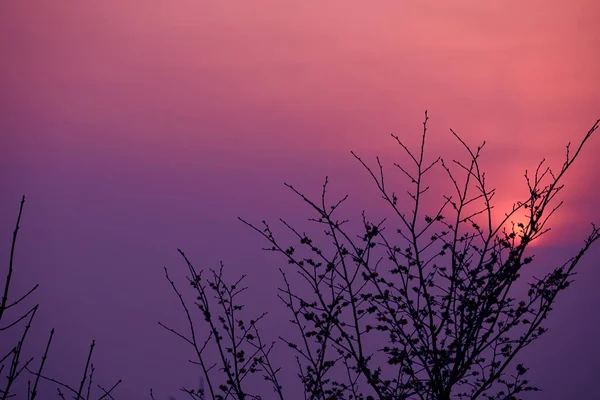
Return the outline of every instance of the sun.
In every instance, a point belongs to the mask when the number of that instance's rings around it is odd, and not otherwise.
[[[492,225],[493,229],[498,228],[498,233],[501,234],[504,230],[509,233],[514,231],[520,237],[522,230],[527,228],[530,220],[530,209],[523,207],[524,206],[519,207],[517,203],[503,201],[493,206],[492,213]],[[546,243],[547,239],[545,233],[540,236],[533,239],[527,246],[531,248],[537,247]]]

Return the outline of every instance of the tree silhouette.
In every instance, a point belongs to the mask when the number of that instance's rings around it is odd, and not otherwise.
[[[238,298],[248,288],[243,285],[244,276],[232,284],[226,283],[223,276],[223,264],[216,270],[210,270],[208,278],[203,276],[203,271],[197,271],[182,250],[178,250],[185,261],[189,272],[187,279],[193,290],[196,297],[194,304],[200,312],[207,328],[201,339],[199,329],[195,326],[191,311],[186,302],[183,295],[169,275],[167,267],[165,270],[166,278],[179,299],[188,321],[189,333],[181,333],[159,321],[159,325],[183,340],[193,348],[196,357],[196,361],[190,361],[200,367],[204,378],[200,380],[200,387],[196,389],[181,388],[191,399],[204,400],[207,395],[212,399],[261,399],[259,395],[249,393],[245,388],[247,378],[258,373],[271,383],[277,399],[284,399],[277,377],[279,370],[273,367],[270,360],[270,355],[275,343],[263,343],[258,327],[259,322],[266,316],[265,312],[247,322],[241,314],[245,306]],[[208,363],[206,352],[212,343],[216,351],[216,362]],[[204,381],[207,382],[208,390],[204,391]],[[151,398],[154,398],[151,390]]]
[[[39,397],[38,385],[41,379],[50,382],[56,387],[59,398],[65,399],[64,391],[77,400],[112,399],[112,393],[122,381],[118,380],[112,387],[107,389],[99,385],[93,386],[93,379],[95,368],[91,360],[96,341],[92,341],[84,369],[83,376],[78,386],[72,386],[42,374],[44,369],[54,334],[54,329],[51,329],[45,349],[38,368],[33,369],[34,357],[24,358],[25,342],[29,335],[36,314],[40,304],[36,304],[24,312],[19,309],[40,285],[37,284],[16,300],[9,300],[10,291],[14,270],[15,250],[26,196],[22,196],[17,219],[13,234],[8,268],[0,305],[0,337],[4,340],[0,340],[0,376],[6,379],[0,382],[0,400],[11,399],[18,395],[18,399],[34,400]],[[17,330],[22,323],[26,323],[15,344],[5,339],[10,329]],[[26,398],[22,388],[16,388],[20,380],[24,375],[24,371],[31,377],[27,381]],[[11,322],[5,323],[6,317],[11,311],[16,313]],[[95,397],[93,389],[101,389]],[[3,348],[8,345],[8,349]]]
[[[266,221],[258,226],[239,218],[271,243],[266,250],[282,254],[291,266],[280,270],[284,283],[278,296],[289,309],[300,340],[281,338],[294,352],[307,399],[516,399],[521,392],[539,390],[524,377],[528,369],[514,360],[517,355],[547,330],[543,325],[559,293],[570,285],[576,266],[592,244],[600,238],[600,230],[594,224],[578,253],[566,261],[555,266],[542,278],[532,278],[525,286],[524,267],[534,260],[526,249],[548,231],[547,222],[563,202],[556,204],[555,197],[563,188],[563,178],[600,122],[596,121],[573,153],[567,144],[565,161],[558,171],[546,166],[543,159],[533,173],[524,173],[529,196],[516,202],[500,223],[494,224],[492,216],[494,189],[490,189],[479,162],[484,143],[473,149],[452,130],[452,134],[465,150],[467,161],[447,161],[440,157],[428,163],[425,156],[428,117],[425,111],[420,148],[413,152],[397,136],[391,135],[409,159],[409,167],[394,163],[412,186],[407,192],[412,209],[408,212],[386,179],[382,162],[377,158],[376,168],[370,167],[357,153],[351,153],[369,174],[394,219],[371,222],[363,211],[359,235],[352,234],[349,220],[338,218],[338,211],[347,198],[329,201],[326,180],[319,200],[313,200],[291,185],[286,184],[315,214],[310,220],[319,227],[322,235],[304,233],[284,220],[279,220],[292,237],[292,242],[281,240]],[[425,182],[430,171],[440,166],[454,189],[452,194],[440,195],[439,206],[431,211],[424,208],[424,194],[430,189]],[[526,217],[515,221],[517,212],[524,212]],[[290,274],[302,279],[291,283]]]
[[[265,220],[260,226],[239,218],[270,242],[265,250],[281,254],[289,265],[280,269],[283,281],[277,296],[288,308],[298,336],[278,338],[294,352],[305,400],[388,400],[411,399],[434,400],[465,399],[514,400],[524,392],[540,390],[525,378],[528,369],[517,359],[522,350],[546,332],[544,324],[559,293],[569,287],[578,263],[600,236],[600,228],[593,225],[580,250],[566,261],[552,266],[542,278],[535,278],[526,267],[534,261],[529,246],[549,231],[548,222],[563,203],[556,200],[566,173],[600,123],[597,119],[573,152],[568,143],[564,163],[555,171],[542,160],[533,172],[524,172],[529,195],[515,203],[500,221],[493,223],[494,190],[489,188],[479,162],[485,143],[473,149],[452,130],[452,134],[465,150],[466,161],[437,159],[426,161],[427,111],[419,148],[413,152],[397,136],[391,135],[409,159],[410,168],[398,163],[393,164],[408,180],[409,211],[385,178],[383,164],[378,157],[372,168],[357,153],[351,153],[372,179],[391,216],[372,223],[363,211],[360,225],[353,227],[348,219],[340,219],[337,213],[349,196],[330,202],[326,177],[319,200],[312,200],[292,185],[285,185],[315,213],[309,220],[319,228],[316,233],[305,233],[283,219],[279,220],[291,239],[281,239]],[[165,329],[192,347],[201,375],[199,388],[182,390],[189,399],[289,399],[280,381],[281,368],[271,361],[276,341],[264,341],[259,326],[266,313],[247,319],[243,276],[232,284],[225,281],[223,263],[216,270],[196,270],[183,251],[179,250],[187,269],[187,279],[194,296],[192,307],[165,267],[165,276],[176,295],[188,321],[185,333],[158,322]],[[81,378],[73,387],[43,374],[54,334],[52,328],[40,363],[24,354],[24,347],[40,304],[24,307],[38,285],[19,297],[12,297],[15,251],[25,199],[23,195],[14,231],[7,273],[0,301],[0,335],[23,328],[15,343],[2,339],[0,349],[0,400],[17,397],[32,400],[39,398],[38,383],[46,380],[56,388],[59,399],[112,399],[121,379],[108,389],[93,383],[95,367],[91,361],[95,345],[92,341]],[[440,194],[435,208],[424,201],[429,174],[436,168],[446,176],[453,193]],[[264,394],[248,382],[257,375],[268,384]],[[196,315],[201,316],[201,328],[196,322]]]

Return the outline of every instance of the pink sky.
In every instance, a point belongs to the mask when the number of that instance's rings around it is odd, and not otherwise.
[[[57,315],[71,316],[55,323],[73,343],[73,354],[82,355],[92,335],[109,346],[128,346],[130,353],[119,356],[110,372],[126,377],[136,357],[150,366],[147,375],[160,374],[165,362],[185,362],[167,352],[156,360],[145,357],[143,344],[136,344],[134,330],[147,323],[156,340],[176,342],[155,328],[155,320],[179,312],[174,303],[155,298],[153,290],[170,297],[162,277],[163,265],[178,266],[177,246],[214,266],[220,258],[240,272],[252,261],[273,272],[279,261],[259,252],[263,243],[234,220],[237,215],[256,220],[287,216],[302,207],[281,185],[285,180],[316,194],[325,175],[331,176],[336,191],[356,193],[358,209],[379,206],[366,175],[349,155],[350,149],[369,157],[380,155],[390,166],[400,153],[388,134],[397,134],[410,144],[418,141],[424,109],[430,110],[430,155],[461,156],[447,129],[452,128],[473,145],[488,141],[483,163],[498,191],[498,208],[507,208],[524,187],[523,172],[544,157],[555,167],[561,165],[567,141],[578,142],[600,114],[600,50],[599,5],[597,1],[355,1],[280,1],[128,0],[54,1],[1,1],[0,6],[0,162],[2,242],[8,243],[20,194],[28,194],[21,246],[22,288],[39,276],[48,327]],[[544,384],[563,397],[577,398],[598,350],[587,348],[600,328],[596,312],[579,319],[573,309],[600,307],[600,298],[592,283],[600,278],[595,265],[600,253],[596,249],[583,264],[577,293],[566,293],[563,313],[555,318],[574,328],[575,344],[553,332],[544,339],[553,346],[571,346],[549,363]],[[599,201],[600,140],[595,137],[567,177],[566,205],[555,221],[556,232],[539,248],[572,248],[581,241],[590,221],[600,222]],[[129,323],[119,339],[110,335],[109,322]],[[126,399],[145,381],[141,373],[127,384]],[[551,377],[568,376],[579,383],[564,388]],[[107,320],[85,322],[90,309]],[[161,311],[140,313],[147,303]],[[278,277],[273,275],[273,298]],[[102,302],[85,294],[95,292]]]

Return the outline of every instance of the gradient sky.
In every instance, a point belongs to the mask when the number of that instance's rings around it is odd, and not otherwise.
[[[180,272],[183,266],[175,249],[182,247],[197,266],[214,267],[223,259],[230,274],[248,273],[254,307],[273,311],[264,329],[280,328],[286,317],[274,302],[282,259],[259,250],[266,243],[236,220],[237,215],[253,221],[283,217],[299,220],[307,209],[282,186],[284,181],[317,195],[325,175],[330,175],[333,192],[353,194],[349,217],[381,205],[369,179],[348,151],[354,150],[370,160],[377,154],[390,166],[401,154],[388,134],[393,133],[416,145],[425,108],[430,114],[430,155],[461,156],[448,130],[452,128],[473,145],[488,141],[483,163],[498,190],[497,207],[507,209],[524,188],[523,172],[544,157],[558,168],[567,142],[579,140],[600,115],[600,6],[596,0],[566,1],[354,1],[54,0],[50,1],[0,1],[0,215],[2,260],[8,260],[10,240],[21,194],[28,195],[18,249],[15,291],[41,283],[36,299],[42,303],[33,345],[39,351],[51,326],[58,329],[47,371],[76,383],[91,339],[97,339],[98,380],[124,378],[119,398],[145,398],[152,385],[162,397],[196,381],[186,364],[186,348],[156,325],[158,320],[178,325],[184,318],[163,276],[163,265]],[[593,369],[600,356],[596,338],[600,336],[598,247],[583,260],[576,285],[561,297],[548,325],[553,329],[527,352],[532,377],[545,391],[529,399],[588,399],[597,384]],[[567,177],[566,204],[553,223],[555,230],[536,247],[541,261],[567,257],[583,239],[591,221],[599,223],[600,139],[595,136]]]

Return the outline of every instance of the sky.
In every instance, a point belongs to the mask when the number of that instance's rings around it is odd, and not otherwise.
[[[158,320],[180,327],[184,317],[164,277],[163,266],[184,273],[176,248],[182,248],[199,267],[214,268],[222,259],[231,277],[247,273],[253,307],[272,311],[265,329],[275,333],[288,319],[276,300],[276,287],[282,283],[276,269],[286,261],[260,250],[266,243],[237,220],[238,215],[255,222],[286,217],[301,225],[306,209],[282,184],[291,183],[310,195],[318,195],[325,175],[329,176],[333,193],[352,195],[347,215],[357,218],[363,208],[377,212],[381,202],[369,177],[349,153],[352,149],[372,163],[376,154],[389,165],[403,157],[390,135],[395,133],[410,145],[419,144],[424,110],[430,112],[428,156],[464,157],[448,129],[452,128],[473,146],[486,141],[482,162],[497,193],[497,208],[507,210],[525,188],[523,173],[545,157],[551,166],[560,167],[567,141],[578,142],[600,115],[600,29],[597,22],[600,6],[596,0],[430,1],[283,1],[127,0],[34,2],[26,0],[0,2],[0,243],[0,255],[6,264],[20,196],[27,196],[18,245],[15,291],[21,292],[40,282],[35,300],[42,303],[31,348],[40,350],[51,326],[57,330],[48,366],[52,374],[76,383],[91,340],[95,338],[98,380],[124,379],[119,398],[145,399],[151,386],[164,398],[196,379],[188,367],[186,348],[156,324]],[[526,351],[532,377],[545,391],[526,399],[589,398],[595,386],[593,371],[600,352],[595,340],[600,334],[600,294],[598,290],[600,249],[594,248],[581,263],[575,286],[562,295],[548,324],[552,331]],[[536,247],[542,263],[567,258],[583,240],[591,222],[600,223],[599,138],[594,136],[566,178],[563,210],[553,219],[553,230]]]

